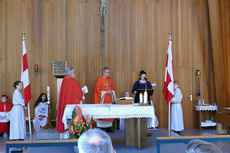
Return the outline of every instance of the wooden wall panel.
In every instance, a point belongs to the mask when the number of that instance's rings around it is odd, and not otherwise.
[[[226,106],[226,85],[224,71],[224,64],[223,59],[224,55],[222,51],[222,45],[221,30],[220,21],[219,8],[219,4],[218,0],[208,0],[209,15],[210,25],[211,36],[212,48],[214,71],[215,78],[216,98],[218,105],[222,107]]]
[[[3,1],[0,1],[0,34],[1,32],[0,39],[1,40],[0,47],[0,51],[1,49],[0,56],[0,70],[1,78],[3,79],[7,79],[4,77],[6,69],[5,68],[5,64],[6,52],[4,51],[5,49],[5,31],[4,27],[5,28],[4,24],[5,18],[5,6],[3,5]],[[5,93],[6,88],[6,84],[4,83],[7,81],[1,81],[1,85],[0,92],[1,94]]]
[[[193,76],[193,98],[196,103],[194,103],[194,107],[197,103],[200,98],[204,98],[206,102],[207,103],[212,104],[216,103],[215,88],[213,67],[211,43],[210,32],[209,22],[208,7],[208,1],[206,0],[204,1],[193,1],[193,28],[192,33],[193,37],[192,41],[193,45],[193,57],[192,55],[193,66],[192,70]],[[201,74],[200,77],[200,86],[201,96],[198,96],[198,77],[196,74],[196,70],[200,70]],[[197,120],[198,114],[194,114],[194,123],[198,121]]]
[[[220,23],[221,35],[221,39],[223,55],[223,62],[225,78],[226,96],[226,106],[229,107],[230,107],[230,9],[229,11],[230,5],[230,1],[219,0],[219,9]]]
[[[173,32],[173,45],[174,79],[180,81],[183,94],[183,106],[185,127],[188,128],[196,126],[191,120],[195,120],[194,111],[194,107],[197,103],[195,69],[200,69],[202,74],[201,83],[201,94],[210,104],[215,100],[213,87],[211,83],[213,79],[212,66],[212,58],[210,55],[210,38],[207,9],[207,0],[203,2],[197,2],[193,0],[116,0],[107,0],[107,6],[105,40],[105,55],[101,57],[100,38],[100,0],[45,0],[0,0],[0,53],[1,51],[0,72],[1,77],[7,79],[1,79],[0,92],[12,95],[13,90],[12,85],[15,80],[20,79],[22,46],[21,43],[21,33],[26,31],[26,44],[28,55],[32,93],[31,107],[41,92],[45,92],[48,84],[51,89],[51,98],[53,106],[52,111],[52,118],[56,118],[56,79],[52,74],[52,62],[57,60],[68,61],[68,64],[74,67],[76,71],[76,78],[81,86],[86,84],[89,89],[89,93],[86,97],[86,103],[91,103],[93,99],[93,93],[95,81],[101,74],[102,67],[106,66],[110,67],[112,72],[111,76],[115,82],[118,92],[118,97],[123,96],[124,90],[131,90],[134,83],[138,78],[139,71],[143,69],[147,71],[149,82],[157,84],[154,94],[152,98],[156,109],[156,114],[160,123],[160,127],[167,127],[167,117],[168,106],[164,100],[163,87],[166,56],[168,45],[168,33]],[[36,75],[33,71],[34,64],[38,64],[40,69],[40,73]],[[192,102],[188,101],[191,94],[195,97]]]

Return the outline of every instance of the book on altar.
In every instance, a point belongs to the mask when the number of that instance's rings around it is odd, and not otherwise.
[[[117,99],[117,104],[133,104],[134,98],[132,97],[122,97]]]
[[[120,98],[116,99],[118,100],[134,100],[134,98],[132,97],[122,97]]]

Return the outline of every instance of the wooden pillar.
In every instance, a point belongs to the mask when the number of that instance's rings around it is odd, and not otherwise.
[[[135,134],[136,136],[135,131],[136,131],[135,128],[135,120],[134,118],[132,119],[126,119],[125,122],[125,145],[128,146],[135,146]]]
[[[126,119],[125,122],[125,145],[128,146],[135,146],[139,149],[140,149],[147,146],[147,119],[145,118],[136,118],[134,119]]]

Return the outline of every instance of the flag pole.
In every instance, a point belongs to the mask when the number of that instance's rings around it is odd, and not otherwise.
[[[171,136],[171,102],[169,102],[168,107],[168,135]],[[169,40],[172,40],[172,32],[170,32],[169,35]]]
[[[170,133],[171,129],[171,102],[169,102],[168,107],[168,134],[170,137],[171,133],[170,135],[171,131]]]
[[[28,113],[29,123],[29,127],[30,139],[32,138],[31,124],[30,110],[30,102],[28,102]]]
[[[28,106],[28,113],[29,123],[29,127],[30,139],[32,139],[32,135],[31,124],[30,109],[30,102],[28,102],[27,106],[28,104],[27,108]],[[25,41],[25,32],[22,32],[23,41]]]

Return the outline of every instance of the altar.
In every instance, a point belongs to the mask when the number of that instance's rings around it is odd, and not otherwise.
[[[68,129],[69,127],[67,123],[67,119],[71,119],[72,113],[72,112],[76,106],[80,106],[82,110],[82,113],[85,117],[88,113],[89,116],[96,120],[99,119],[108,119],[110,118],[125,119],[125,142],[126,146],[135,146],[139,149],[146,146],[147,128],[147,118],[151,118],[152,127],[156,128],[155,127],[155,113],[153,107],[154,106],[140,106],[136,104],[130,105],[107,104],[82,104],[76,105],[71,104],[66,106],[63,116],[62,121],[64,124],[65,129]]]

